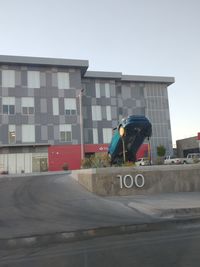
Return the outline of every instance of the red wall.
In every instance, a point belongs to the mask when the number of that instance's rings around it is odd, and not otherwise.
[[[70,170],[80,169],[81,163],[81,146],[79,145],[62,145],[58,146],[50,146],[48,149],[49,169],[49,171],[56,171],[63,170],[62,167],[64,163],[67,163],[69,167]]]
[[[70,170],[80,169],[81,165],[81,146],[79,145],[58,145],[56,146],[50,146],[48,149],[49,170],[50,171],[56,171],[63,170],[62,166],[63,167],[64,163],[68,164]],[[84,152],[87,153],[97,153],[104,152],[104,153],[108,151],[108,145],[106,144],[96,144],[98,145],[92,144],[86,144],[88,145],[84,145]],[[137,158],[145,157],[148,156],[148,144],[142,144],[137,154]]]
[[[94,153],[103,152],[107,152],[108,150],[108,144],[85,144],[84,147],[84,152],[87,153]]]
[[[139,158],[148,157],[149,156],[148,153],[149,155],[148,151],[149,145],[147,144],[142,144],[139,149],[136,155],[136,158],[139,159]]]

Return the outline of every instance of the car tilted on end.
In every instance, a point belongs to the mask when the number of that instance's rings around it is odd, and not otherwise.
[[[108,153],[110,156],[111,160],[111,164],[115,164],[122,163],[123,161],[123,148],[124,146],[126,160],[135,162],[136,160],[136,154],[139,148],[144,141],[145,139],[150,137],[152,133],[152,126],[148,119],[144,116],[139,116],[133,115],[126,118],[122,119],[115,131],[109,147],[108,149]]]

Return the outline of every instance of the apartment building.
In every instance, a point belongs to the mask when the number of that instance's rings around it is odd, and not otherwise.
[[[174,81],[174,77],[158,77],[146,76],[124,75],[120,72],[102,72],[88,71],[89,64],[88,60],[80,60],[10,56],[0,56],[0,169],[7,170],[11,173],[30,172],[50,170],[61,170],[65,162],[68,164],[70,169],[80,169],[81,161],[85,156],[95,153],[106,152],[112,136],[112,130],[122,117],[134,114],[147,116],[153,125],[153,134],[151,140],[151,152],[154,160],[156,156],[156,147],[161,144],[165,146],[168,154],[172,154],[172,143],[167,89]],[[140,155],[147,153],[148,146],[144,144],[140,150]]]

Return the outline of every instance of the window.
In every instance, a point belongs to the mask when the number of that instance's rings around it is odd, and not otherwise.
[[[98,132],[97,128],[93,128],[93,144],[98,144]]]
[[[64,142],[71,142],[72,140],[72,128],[70,124],[63,124],[61,125],[60,126],[60,130],[59,128],[60,132],[60,140]]]
[[[26,124],[28,125],[22,125],[22,142],[27,143],[31,143],[29,142],[34,143],[35,141],[35,125],[30,125]]]
[[[107,144],[111,142],[112,136],[112,128],[103,128],[103,142]]]
[[[61,89],[68,89],[70,88],[69,81],[69,73],[58,72],[58,88]]]
[[[28,88],[40,88],[40,72],[38,71],[28,71]]]
[[[100,83],[95,83],[95,84],[96,98],[100,98]]]
[[[2,70],[2,87],[15,87],[15,71],[13,70]]]
[[[110,84],[109,83],[105,83],[105,94],[106,98],[110,98]]]
[[[97,106],[92,106],[92,120],[94,121],[98,121],[102,120],[101,106],[99,106],[95,105]]]
[[[107,120],[111,120],[111,106],[106,106],[106,114]]]
[[[14,144],[16,141],[16,129],[15,125],[9,125],[8,130],[8,140],[9,144]]]
[[[67,98],[69,99],[64,99],[65,113],[67,115],[76,115],[76,99],[74,98]]]
[[[27,115],[32,114],[34,114],[34,98],[32,97],[22,97],[21,101],[22,105],[22,113]]]
[[[15,114],[15,98],[13,97],[3,97],[2,100],[3,110],[3,114],[7,114],[11,115]]]
[[[59,115],[59,99],[57,98],[53,98],[52,101],[53,111],[53,115]]]

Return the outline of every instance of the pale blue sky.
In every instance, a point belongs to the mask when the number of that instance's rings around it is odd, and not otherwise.
[[[1,13],[0,20],[0,55],[15,55],[85,59],[89,59],[90,70],[119,71],[125,74],[144,75],[173,76],[176,80],[175,84],[169,87],[169,95],[173,142],[177,139],[194,136],[200,131],[200,92],[199,88],[200,54],[200,0],[194,0],[77,0],[0,0],[0,9]]]

